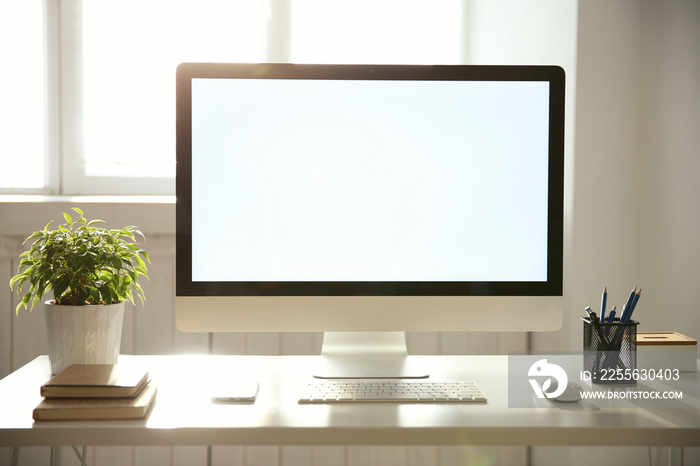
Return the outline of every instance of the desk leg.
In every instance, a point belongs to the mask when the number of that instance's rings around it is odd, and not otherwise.
[[[61,466],[62,464],[62,447],[58,446],[54,447],[53,445],[51,448],[50,446],[50,465],[53,466]]]
[[[18,466],[19,460],[19,455],[20,447],[18,446],[13,446],[12,449],[12,454],[11,465],[14,466]]]
[[[83,466],[87,466],[87,460],[86,456],[87,452],[87,446],[83,446],[82,453],[80,452],[76,446],[72,446],[72,450],[73,449],[75,454],[80,461],[80,465]]]
[[[668,447],[669,452],[668,461],[669,466],[683,466],[684,464],[683,451],[683,447],[678,446],[674,447]]]

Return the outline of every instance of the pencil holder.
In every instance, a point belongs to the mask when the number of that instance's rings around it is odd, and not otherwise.
[[[630,320],[629,322],[622,323],[617,320],[611,323],[592,323],[590,318],[583,318],[583,365],[584,371],[588,372],[591,382],[597,384],[635,384],[637,377],[637,328],[638,322]]]

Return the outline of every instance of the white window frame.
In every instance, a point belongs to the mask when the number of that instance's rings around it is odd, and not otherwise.
[[[85,152],[83,134],[82,43],[82,8],[84,0],[43,0],[45,59],[45,154],[45,186],[41,188],[0,188],[4,194],[74,195],[174,195],[175,181],[173,177],[126,177],[88,176],[85,171]],[[269,0],[270,13],[267,55],[270,61],[289,61],[289,0]]]
[[[60,162],[58,190],[59,194],[82,195],[108,194],[113,195],[162,195],[174,194],[174,178],[122,177],[88,176],[85,172],[85,158],[83,132],[82,48],[82,8],[83,0],[63,1],[47,0],[51,5],[48,10],[55,10],[57,19],[59,23],[56,31],[57,55],[55,62],[58,68],[55,73],[58,77],[58,112],[51,112],[51,116],[59,121],[58,156]]]
[[[43,59],[44,75],[43,85],[44,115],[44,126],[39,130],[44,132],[43,171],[44,186],[40,188],[30,187],[8,187],[0,186],[0,195],[54,195],[59,193],[60,174],[58,169],[60,165],[59,154],[59,142],[60,133],[58,113],[59,105],[58,94],[58,52],[57,33],[59,26],[56,8],[56,0],[42,0],[43,45],[44,53]]]
[[[44,58],[45,120],[45,149],[44,153],[45,181],[44,188],[40,190],[38,194],[50,194],[55,195],[61,193],[60,168],[61,164],[60,157],[61,150],[60,145],[61,136],[60,119],[60,79],[59,60],[60,48],[59,39],[60,21],[57,1],[43,0],[44,28]]]

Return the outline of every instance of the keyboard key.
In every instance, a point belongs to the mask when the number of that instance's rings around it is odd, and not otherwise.
[[[448,382],[420,381],[412,382],[393,380],[388,381],[384,380],[358,380],[356,381],[327,381],[310,383],[305,387],[299,399],[299,403],[331,403],[366,402],[430,403],[457,402],[486,402],[486,398],[474,382]]]

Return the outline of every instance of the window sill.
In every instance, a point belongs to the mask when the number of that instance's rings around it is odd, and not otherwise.
[[[146,234],[175,234],[175,196],[56,196],[34,195],[0,195],[0,235],[27,236],[32,232],[43,228],[51,220],[59,224],[65,222],[60,212],[71,212],[71,208],[76,207],[82,209],[88,221],[97,218],[105,220],[107,227],[119,228],[129,225],[135,225]]]

